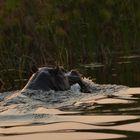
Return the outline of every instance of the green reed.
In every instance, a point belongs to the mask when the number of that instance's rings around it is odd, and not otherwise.
[[[112,58],[114,52],[119,51],[127,54],[132,51],[139,49],[140,41],[139,37],[140,35],[139,28],[140,30],[140,1],[136,0],[29,0],[2,0],[0,7],[0,70],[0,79],[15,79],[14,75],[12,78],[7,73],[9,73],[8,69],[15,69],[17,74],[17,78],[22,79],[27,78],[30,74],[30,69],[31,65],[36,64],[38,67],[46,65],[64,65],[68,69],[80,63],[88,63],[98,61],[108,64]],[[2,70],[7,71],[6,74],[1,73]]]

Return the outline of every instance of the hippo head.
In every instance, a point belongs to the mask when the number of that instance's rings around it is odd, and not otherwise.
[[[70,88],[69,82],[67,77],[66,77],[64,72],[62,68],[56,67],[57,68],[44,67],[37,69],[34,67],[32,71],[34,72],[34,73],[29,80],[27,84],[24,88],[25,89],[42,90],[46,91],[53,90],[59,91],[60,90],[66,90]]]
[[[65,70],[64,69],[60,67],[55,67],[57,68],[53,68],[48,70],[50,74],[54,81],[55,89],[56,90],[68,90],[70,87],[68,77],[65,76]]]
[[[86,84],[83,80],[79,72],[75,70],[69,71],[71,72],[67,72],[62,68],[58,67],[54,68],[46,67],[39,68],[33,67],[32,70],[33,74],[26,85],[23,89],[22,91],[26,90],[27,89],[37,90],[50,91],[48,90],[62,91],[70,89],[70,86],[77,83],[80,85],[82,93],[83,92],[90,92]]]

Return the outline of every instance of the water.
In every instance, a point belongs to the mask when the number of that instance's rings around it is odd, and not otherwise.
[[[50,139],[65,140],[79,140],[100,139],[119,140],[130,139],[139,140],[140,138],[140,128],[139,130],[140,122],[140,78],[139,61],[140,57],[137,55],[133,55],[129,56],[118,56],[111,64],[105,65],[101,63],[97,63],[81,66],[83,72],[92,78],[95,82],[101,84],[96,84],[88,79],[83,79],[88,83],[91,93],[81,93],[79,85],[72,86],[70,90],[62,92],[48,91],[50,92],[34,91],[29,90],[25,92],[17,91],[0,93],[0,140],[9,140],[16,139],[20,140],[25,139],[35,139],[33,140],[41,139],[45,140],[46,138]]]
[[[105,84],[112,84],[125,85],[131,87],[140,87],[140,68],[139,70],[140,62],[140,55],[133,54],[131,55],[124,55],[118,54],[116,55],[114,54],[112,59],[106,65],[101,62],[93,63],[85,65],[81,65],[80,68],[81,71],[88,76],[90,76],[96,83]]]

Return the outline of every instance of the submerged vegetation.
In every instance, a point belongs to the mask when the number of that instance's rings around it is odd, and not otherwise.
[[[8,85],[4,88],[10,87],[11,89],[15,89],[24,85],[24,78],[27,78],[30,74],[30,67],[35,64],[39,67],[50,64],[53,65],[64,65],[68,69],[75,64],[94,62],[95,60],[107,64],[114,54],[114,52],[119,51],[127,54],[132,51],[139,50],[140,40],[139,36],[140,36],[140,0],[0,0],[0,70],[0,78],[4,80],[5,83],[13,83],[12,87]],[[19,78],[19,81],[14,80]],[[20,84],[13,84],[17,82]]]

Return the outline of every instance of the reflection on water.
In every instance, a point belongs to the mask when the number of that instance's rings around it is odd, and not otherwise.
[[[1,122],[0,125],[0,139],[5,140],[28,138],[29,139],[38,139],[40,138],[44,140],[47,138],[52,139],[50,138],[61,140],[78,140],[99,139],[120,140],[129,139],[129,140],[133,139],[138,140],[140,137],[140,128],[139,130],[140,122],[140,88],[129,88],[124,90],[120,90],[119,93],[106,95],[90,96],[87,98],[83,98],[72,104],[58,107],[60,108],[48,109],[47,107],[40,104],[33,112],[29,112],[24,114],[15,114],[9,115],[7,113],[3,113],[0,117]],[[10,117],[6,119],[7,114]]]
[[[102,63],[98,63],[88,64],[80,67],[80,70],[88,76],[90,76],[96,82],[102,84],[113,84],[124,85],[132,87],[140,87],[140,68],[139,70],[140,62],[140,55],[129,55],[127,56],[115,55],[114,54],[113,59],[111,59],[109,64],[103,65]]]

